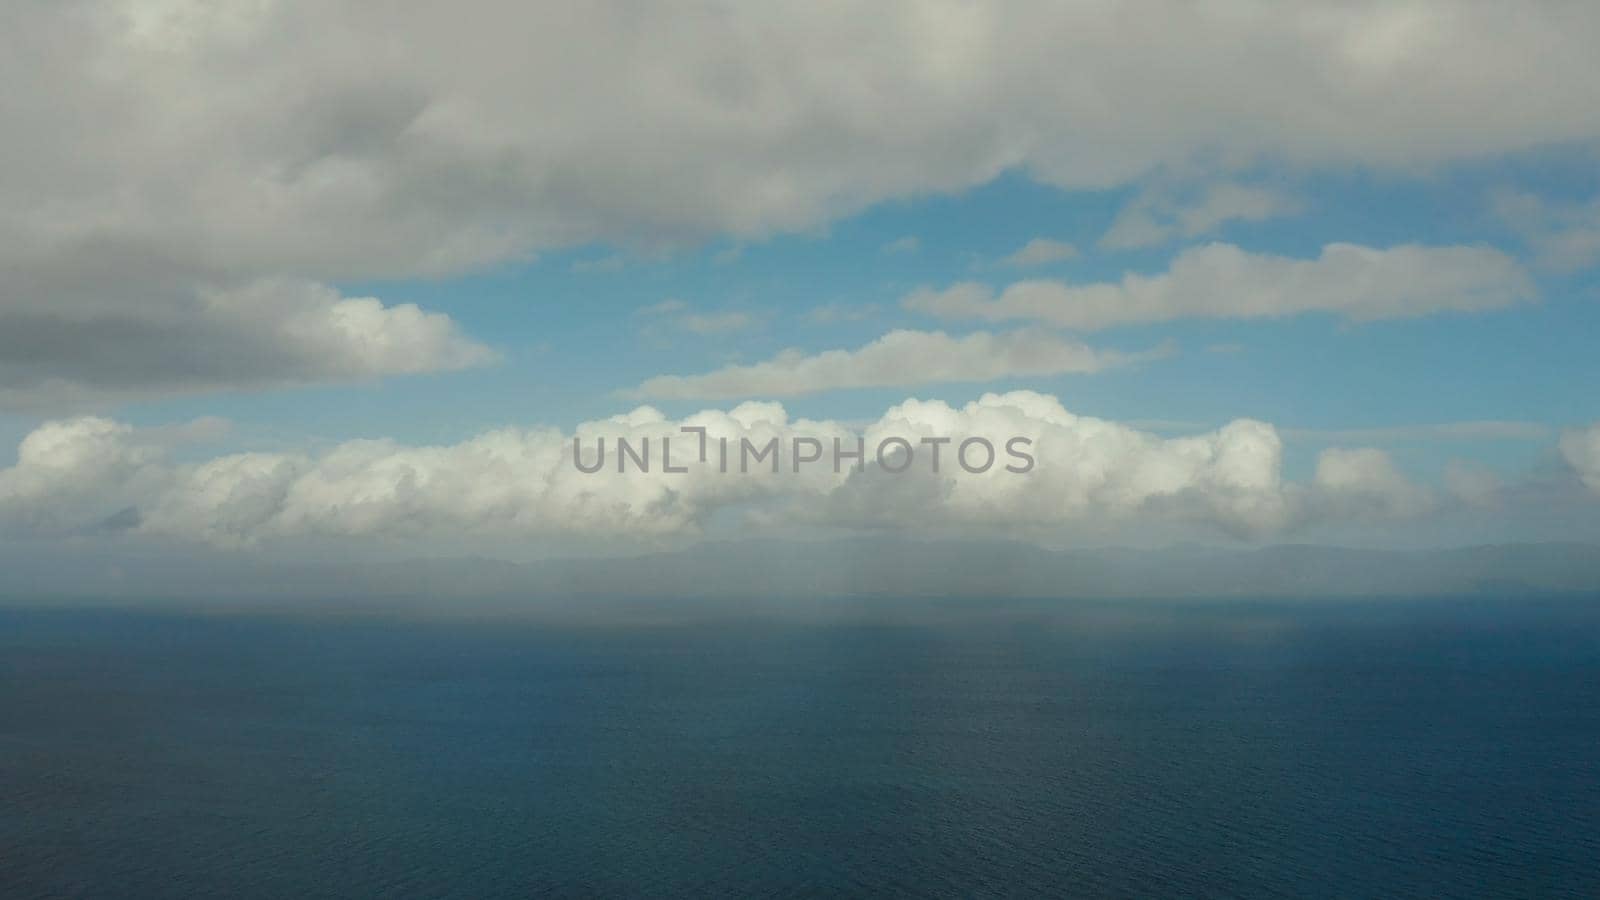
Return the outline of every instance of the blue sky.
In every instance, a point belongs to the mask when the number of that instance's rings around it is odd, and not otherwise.
[[[1074,282],[1114,281],[1127,272],[1160,273],[1184,248],[1219,240],[1260,252],[1310,258],[1330,242],[1491,246],[1515,256],[1538,282],[1538,302],[1504,309],[1355,324],[1324,312],[1274,319],[1197,319],[1115,328],[1095,334],[1094,345],[1132,351],[1174,341],[1174,355],[1116,371],[919,386],[913,395],[961,403],[984,391],[1026,388],[1055,394],[1077,413],[1138,422],[1159,432],[1201,431],[1244,416],[1305,432],[1368,431],[1419,478],[1436,478],[1449,458],[1475,459],[1506,473],[1535,462],[1560,430],[1600,418],[1594,387],[1600,380],[1600,313],[1594,273],[1542,271],[1517,235],[1494,211],[1495,192],[1517,188],[1558,200],[1595,194],[1594,163],[1584,155],[1541,154],[1452,167],[1423,177],[1255,173],[1252,181],[1301,200],[1300,210],[1260,221],[1228,221],[1201,235],[1130,250],[1095,246],[1141,188],[1066,192],[1014,172],[957,194],[894,201],[805,233],[664,249],[590,244],[459,277],[342,283],[345,295],[371,294],[447,313],[468,333],[502,352],[502,363],[477,369],[332,387],[194,397],[130,404],[124,417],[148,426],[226,413],[245,437],[331,441],[382,436],[413,443],[450,443],[507,423],[570,426],[612,414],[634,402],[618,394],[659,373],[689,373],[768,358],[789,347],[811,352],[861,346],[892,328],[963,330],[900,307],[901,298],[916,288],[976,280],[1000,286],[1022,278],[1049,277]],[[819,418],[866,419],[907,395],[902,387],[821,392],[782,400],[794,414]],[[1488,421],[1544,426],[1549,434],[1407,436],[1391,432],[1415,426]],[[1039,237],[1071,243],[1079,252],[1069,259],[1018,269],[1002,260]],[[1356,436],[1303,434],[1290,440],[1290,464],[1304,467],[1321,447]],[[675,322],[691,315],[736,318],[702,334]],[[704,402],[651,401],[671,416],[692,413]],[[685,305],[677,315],[649,312],[669,300]]]
[[[18,141],[0,210],[0,444],[0,536],[17,542],[155,542],[181,553],[246,553],[318,543],[495,553],[529,542],[582,549],[597,539],[647,547],[725,534],[826,535],[885,529],[1066,544],[1171,541],[1429,543],[1600,538],[1600,362],[1600,96],[1592,52],[1600,17],[1584,7],[1419,3],[1302,7],[1149,3],[1144,18],[1084,7],[906,2],[888,11],[782,3],[750,9],[600,3],[579,11],[487,1],[479,16],[452,17],[421,4],[377,11],[294,2],[247,7],[93,0],[74,13],[32,8],[1,41],[27,85],[0,118]],[[730,436],[1031,434],[1042,450],[1030,483],[946,475],[891,484],[882,472],[733,484],[712,477],[585,480],[559,461],[572,435],[665,435],[696,421]]]

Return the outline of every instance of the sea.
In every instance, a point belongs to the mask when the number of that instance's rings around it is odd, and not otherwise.
[[[939,602],[880,610],[872,599],[833,602],[828,615],[672,616],[594,622],[261,610],[0,608],[0,898],[1011,897],[1600,898],[1600,597],[1507,597],[1316,600]]]

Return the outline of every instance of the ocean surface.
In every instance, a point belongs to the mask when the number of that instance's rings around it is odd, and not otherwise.
[[[0,898],[681,896],[1600,897],[1600,600],[1436,600],[969,605],[922,617],[840,607],[831,621],[674,621],[590,626],[129,612],[0,610]]]

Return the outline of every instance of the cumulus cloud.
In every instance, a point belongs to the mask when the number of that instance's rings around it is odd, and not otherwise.
[[[1147,516],[1202,520],[1233,534],[1264,534],[1288,527],[1295,516],[1293,491],[1281,481],[1282,444],[1271,425],[1243,419],[1198,436],[1162,439],[1111,421],[1072,415],[1053,397],[1022,391],[989,396],[959,408],[939,402],[908,401],[894,407],[865,431],[869,446],[896,435],[920,447],[922,439],[956,435],[954,443],[944,448],[946,472],[953,472],[962,435],[985,436],[1000,451],[1013,436],[1026,437],[1037,458],[1037,466],[1025,475],[1010,474],[998,465],[979,477],[964,472],[937,479],[923,470],[911,477],[872,469],[840,485],[805,510],[816,521],[868,526],[917,528],[954,522],[1002,530],[1046,529],[1071,522]]]
[[[159,496],[168,479],[161,443],[127,425],[98,417],[47,422],[26,436],[19,445],[16,464],[0,471],[0,519],[14,531],[29,534],[69,534],[87,531],[152,496]]]
[[[750,527],[894,528],[972,533],[1035,532],[1165,520],[1243,536],[1271,535],[1329,518],[1415,515],[1429,508],[1428,494],[1409,483],[1380,451],[1328,450],[1309,485],[1286,482],[1282,475],[1282,441],[1271,424],[1244,419],[1189,437],[1163,438],[1111,421],[1071,414],[1054,397],[1022,391],[987,395],[963,406],[908,399],[863,427],[793,418],[776,402],[751,402],[671,420],[649,407],[578,426],[571,435],[552,429],[502,428],[454,445],[417,447],[384,440],[351,441],[320,452],[242,452],[196,462],[178,461],[152,433],[96,417],[50,422],[23,439],[16,464],[0,471],[0,527],[12,534],[62,534],[115,530],[234,546],[284,539],[510,536],[641,537],[699,534],[717,515],[736,515]],[[620,472],[619,438],[638,451],[649,441],[649,471]],[[584,473],[573,462],[574,437],[591,465],[603,438],[608,448],[599,472]],[[775,440],[777,456],[747,462],[743,443],[760,450]],[[846,451],[864,449],[864,459],[834,458],[836,445]],[[665,470],[666,440],[675,470]],[[1034,459],[1029,468],[1015,449]]]
[[[1267,161],[1291,167],[1366,165],[1399,170],[1600,137],[1600,108],[1592,94],[1592,49],[1600,38],[1600,10],[1589,4],[1381,3],[1220,6],[1149,0],[1133,12],[1120,5],[809,2],[702,5],[643,2],[531,4],[492,0],[461,4],[90,0],[13,5],[0,32],[0,128],[8,138],[0,188],[0,334],[38,334],[26,359],[7,346],[12,397],[21,381],[70,393],[104,379],[70,348],[114,345],[128,362],[182,353],[190,338],[154,296],[191,298],[198,286],[288,277],[323,283],[450,273],[594,240],[654,248],[726,236],[736,241],[821,226],[890,198],[966,189],[1013,170],[1062,188],[1114,188],[1162,171],[1225,170]],[[38,309],[85,290],[110,306],[95,318]],[[1226,199],[1176,224],[1192,230],[1240,205]]]
[[[1319,455],[1312,484],[1318,501],[1335,516],[1354,518],[1400,518],[1418,515],[1428,510],[1434,502],[1431,492],[1410,483],[1383,451],[1371,448],[1330,448]]]
[[[0,308],[0,407],[27,409],[100,402],[168,392],[289,385],[457,369],[489,363],[497,354],[464,336],[448,316],[424,311],[412,304],[387,305],[374,297],[345,297],[324,284],[269,278],[227,287],[205,287],[177,295],[154,292],[137,298],[137,305],[121,306],[117,295],[56,296],[40,303],[0,286],[0,295],[13,299]]]
[[[1041,237],[1032,239],[1019,249],[1002,260],[1002,264],[1013,267],[1029,267],[1043,265],[1072,258],[1079,253],[1071,243]]]
[[[1156,245],[1177,238],[1193,238],[1207,234],[1230,221],[1260,221],[1297,212],[1303,206],[1298,198],[1277,189],[1229,182],[1206,185],[1198,194],[1189,197],[1169,190],[1153,189],[1142,192],[1121,211],[1098,245],[1110,249],[1125,249]]]
[[[832,350],[810,355],[792,348],[767,361],[750,365],[733,365],[700,375],[662,375],[647,380],[632,392],[636,397],[652,399],[715,399],[755,396],[792,396],[841,389],[991,381],[1008,378],[1095,372],[1164,354],[1165,350],[1130,353],[1102,350],[1039,330],[1025,329],[1007,333],[976,332],[959,338],[935,331],[894,330],[856,350]]]
[[[1563,458],[1579,476],[1585,485],[1595,492],[1600,493],[1600,423],[1581,429],[1570,430],[1563,435],[1559,443],[1559,450]]]
[[[1328,244],[1316,259],[1304,259],[1248,252],[1230,244],[1216,243],[1183,251],[1164,273],[1155,275],[1127,274],[1118,282],[1074,284],[1050,280],[1020,280],[997,294],[983,283],[963,282],[942,290],[919,289],[903,299],[904,308],[944,318],[993,321],[1032,320],[1070,328],[1088,329],[1198,317],[1232,318],[1279,317],[1314,311],[1331,312],[1355,322],[1416,317],[1434,313],[1490,310],[1532,299],[1536,293],[1530,277],[1513,258],[1487,247],[1432,247],[1408,245],[1379,249],[1344,243]]]
[[[1407,167],[1600,136],[1590,77],[1600,13],[1582,3],[1513,8],[1469,3],[1258,4],[1247,16],[1232,8],[1153,0],[1137,9],[1032,2],[985,5],[938,2],[721,5],[603,2],[574,7],[485,0],[445,9],[425,2],[333,4],[303,0],[243,4],[94,0],[70,5],[39,3],[15,9],[1,38],[8,95],[0,110],[9,142],[4,208],[31,212],[6,224],[52,245],[93,237],[137,242],[228,268],[288,268],[310,277],[437,272],[521,254],[541,245],[600,237],[653,240],[810,227],[889,197],[972,186],[1012,167],[1065,187],[1108,187],[1200,159]]]

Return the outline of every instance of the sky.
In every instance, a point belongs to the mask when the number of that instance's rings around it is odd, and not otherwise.
[[[1078,547],[1321,542],[1383,548],[1600,538],[1600,8],[1576,3],[770,3],[439,4],[76,0],[8,5],[0,32],[0,130],[0,555],[98,559],[137,550],[172,560],[467,554],[511,559],[632,552],[738,537],[806,539],[888,534]],[[780,472],[579,472],[571,441],[689,439],[684,425],[734,442],[780,440]],[[927,438],[1026,439],[1036,462],[1028,472],[930,470]],[[897,437],[917,448],[910,471],[790,464],[798,439],[853,441]]]

